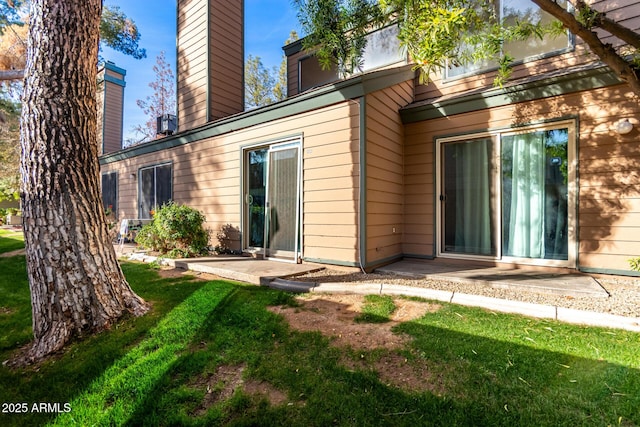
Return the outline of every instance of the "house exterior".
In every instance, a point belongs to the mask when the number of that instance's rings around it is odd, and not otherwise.
[[[99,155],[101,155],[120,150],[122,149],[124,92],[126,85],[125,79],[126,71],[121,68],[116,66],[113,62],[108,61],[100,65],[98,70],[96,100],[97,98],[98,132],[97,131]]]
[[[288,99],[272,105],[242,112],[242,1],[221,9],[218,0],[179,0],[178,5],[178,132],[170,136],[100,157],[102,177],[114,183],[118,218],[149,218],[151,211],[169,199],[202,210],[219,244],[231,249],[294,262],[309,262],[371,269],[406,257],[497,264],[554,267],[589,272],[636,275],[629,267],[628,259],[640,255],[640,108],[631,91],[606,67],[599,63],[578,38],[567,36],[513,47],[519,54],[511,81],[503,88],[493,87],[495,68],[490,62],[473,68],[451,68],[425,86],[397,46],[393,25],[371,34],[361,71],[341,80],[334,72],[322,70],[298,41],[285,47],[289,70]],[[594,1],[596,7],[635,31],[640,27],[640,1]],[[634,126],[628,134],[617,132],[629,124]]]

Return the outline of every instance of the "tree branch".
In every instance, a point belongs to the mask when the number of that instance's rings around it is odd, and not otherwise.
[[[640,81],[634,67],[616,52],[612,45],[603,43],[596,33],[591,30],[580,23],[573,14],[569,12],[552,0],[531,0],[543,10],[549,13],[561,22],[567,29],[580,38],[588,45],[592,52],[598,56],[602,62],[609,66],[618,77],[623,81],[628,84],[635,94],[640,98]]]
[[[597,26],[608,32],[621,40],[638,49],[640,49],[640,34],[637,33],[628,28],[623,26],[616,22],[608,18],[602,13],[599,18],[596,22]]]
[[[592,8],[583,0],[575,0],[575,8],[579,11],[589,11],[592,17],[591,22],[592,26],[598,27],[608,32],[623,41],[636,48],[640,48],[640,35],[628,28],[606,17],[606,14]]]
[[[0,70],[0,81],[21,80],[24,78],[24,70]]]

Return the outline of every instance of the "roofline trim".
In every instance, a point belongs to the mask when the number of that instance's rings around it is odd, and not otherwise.
[[[361,97],[372,92],[386,88],[405,81],[414,79],[415,73],[410,65],[406,66],[363,74],[344,81],[333,83],[267,106],[251,110],[208,123],[197,128],[102,156],[99,164],[106,164],[191,143],[207,138],[213,137],[309,111],[321,108],[344,101]]]
[[[492,108],[523,102],[557,96],[615,85],[622,83],[620,79],[607,67],[599,63],[598,67],[568,73],[501,88],[494,88],[470,94],[464,94],[444,100],[428,100],[404,107],[400,112],[403,123],[407,124]]]

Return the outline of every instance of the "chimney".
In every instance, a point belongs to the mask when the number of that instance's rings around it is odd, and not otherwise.
[[[113,62],[107,61],[99,68],[97,81],[98,85],[97,94],[98,122],[98,144],[99,155],[107,154],[122,149],[123,129],[123,119],[124,89],[126,84],[124,78],[126,74],[125,70],[116,66]]]
[[[178,0],[177,26],[177,120],[179,131],[185,131],[212,121],[244,111],[244,8],[243,1],[202,0]]]

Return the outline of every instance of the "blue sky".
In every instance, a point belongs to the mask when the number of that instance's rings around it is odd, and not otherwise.
[[[107,48],[102,53],[102,57],[113,62],[118,66],[126,70],[125,106],[124,111],[124,141],[133,136],[131,127],[145,122],[146,118],[135,102],[139,99],[146,99],[152,92],[148,85],[155,78],[152,68],[159,53],[164,50],[168,62],[174,65],[175,74],[176,0],[135,1],[115,0],[105,0],[106,4],[119,6],[126,15],[135,21],[141,33],[140,46],[147,50],[147,58],[138,61]],[[293,28],[301,34],[295,10],[289,0],[245,0],[245,55],[259,56],[265,66],[269,68],[279,65],[282,57],[282,46]]]

